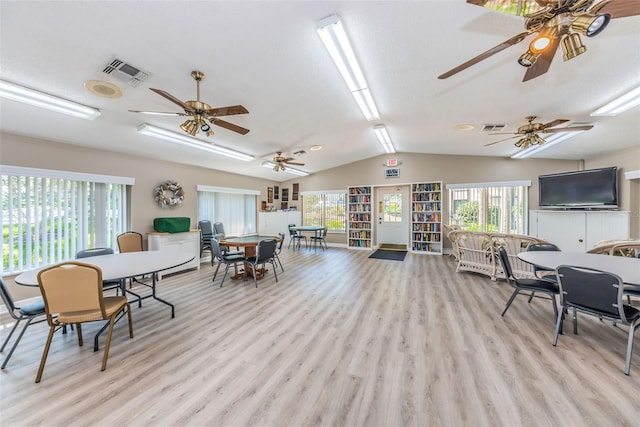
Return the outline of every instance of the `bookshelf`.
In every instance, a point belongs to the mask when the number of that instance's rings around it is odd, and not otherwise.
[[[351,249],[372,249],[372,186],[348,187],[348,247]]]
[[[442,255],[442,182],[429,182],[427,183],[415,183],[411,185],[411,248],[413,252]]]

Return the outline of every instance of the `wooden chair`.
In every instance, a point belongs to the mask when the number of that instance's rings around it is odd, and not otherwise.
[[[44,269],[38,273],[38,282],[45,304],[46,318],[50,328],[35,382],[40,382],[54,333],[65,325],[76,325],[79,346],[83,346],[81,323],[106,320],[109,326],[102,363],[101,370],[105,371],[114,325],[127,313],[130,339],[134,337],[130,307],[125,296],[103,296],[102,283],[102,271],[96,266],[75,261],[68,261]]]

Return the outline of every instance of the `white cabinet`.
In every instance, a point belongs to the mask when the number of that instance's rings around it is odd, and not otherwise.
[[[162,279],[163,275],[171,274],[176,272],[194,268],[200,269],[200,230],[190,230],[192,231],[179,233],[170,233],[152,232],[148,233],[148,246],[149,250],[179,250],[179,251],[193,254],[194,259],[187,263],[158,273],[158,279]]]
[[[535,211],[531,210],[529,217],[529,234],[536,237],[541,238],[557,245],[564,251],[582,252],[593,248],[599,241],[615,239],[628,239],[630,235],[630,211]]]
[[[279,233],[285,233],[286,237],[288,234],[288,224],[302,225],[301,211],[277,211],[275,212],[259,212],[258,223],[258,232],[260,235],[275,236]]]

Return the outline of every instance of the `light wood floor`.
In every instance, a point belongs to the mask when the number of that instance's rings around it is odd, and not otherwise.
[[[40,385],[33,382],[47,333],[46,323],[31,326],[0,379],[1,426],[310,426],[640,426],[640,344],[636,345],[630,377],[623,375],[627,330],[586,316],[580,317],[580,335],[573,336],[569,322],[555,349],[551,344],[554,324],[550,301],[517,299],[504,319],[499,315],[512,289],[505,283],[468,273],[456,273],[452,258],[408,254],[404,262],[368,259],[369,252],[332,248],[323,253],[310,251],[290,252],[285,249],[281,255],[285,268],[276,284],[271,271],[257,290],[251,281],[227,281],[222,289],[211,283],[212,267],[166,277],[160,284],[159,295],[176,304],[176,318],[171,320],[169,307],[147,299],[140,310],[134,305],[134,339],[129,341],[125,321],[116,327],[106,371],[100,371],[104,338],[99,353],[92,352],[92,336],[98,327],[84,326],[85,347],[78,347],[75,332],[56,335]],[[8,316],[2,315],[2,339],[7,335]]]

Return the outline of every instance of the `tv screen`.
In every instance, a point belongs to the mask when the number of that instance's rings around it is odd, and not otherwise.
[[[546,175],[539,176],[539,206],[550,208],[589,208],[612,209],[618,207],[618,190],[617,167],[608,167],[610,168],[594,169]]]

